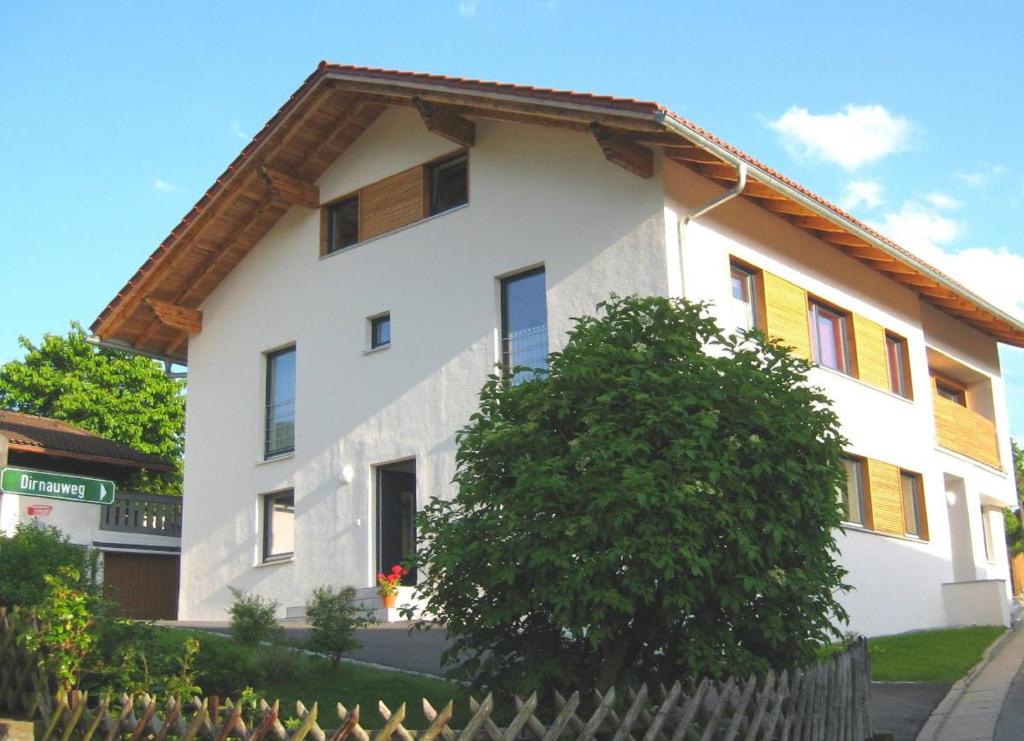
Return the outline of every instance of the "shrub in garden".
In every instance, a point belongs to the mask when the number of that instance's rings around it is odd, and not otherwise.
[[[332,667],[336,667],[342,655],[360,646],[354,635],[355,630],[365,627],[374,621],[371,612],[354,604],[355,589],[350,586],[339,588],[328,586],[319,586],[314,589],[312,599],[306,604],[306,618],[310,625],[307,646],[310,650],[330,656]]]
[[[92,593],[96,589],[93,584],[98,556],[97,552],[69,542],[69,537],[54,527],[39,528],[33,523],[22,523],[17,525],[14,536],[0,538],[0,604],[7,606],[33,607],[41,603],[47,592],[46,575],[57,575],[62,567],[70,567],[78,574],[76,586]]]
[[[65,565],[59,568],[57,573],[44,576],[46,590],[42,600],[36,607],[35,612],[39,627],[38,631],[24,634],[25,645],[31,650],[42,654],[43,664],[63,688],[68,689],[77,686],[83,667],[89,659],[95,642],[94,623],[94,596],[80,587],[81,575],[74,567]]]
[[[230,617],[230,629],[233,636],[241,643],[251,645],[266,640],[280,639],[281,629],[275,618],[280,605],[278,601],[233,588],[230,588],[233,600],[228,610]]]
[[[828,397],[806,383],[809,364],[756,332],[726,336],[698,303],[658,297],[614,297],[598,306],[598,316],[577,318],[562,352],[549,355],[549,369],[538,374],[494,375],[482,387],[479,409],[457,436],[456,498],[431,501],[419,518],[421,581],[417,591],[454,641],[445,659],[461,659],[453,674],[522,693],[545,686],[606,687],[620,681],[668,681],[681,676],[740,674],[813,662],[816,646],[838,636],[846,613],[835,598],[845,587],[834,535],[842,522],[836,494],[845,481],[841,458],[844,442]]]

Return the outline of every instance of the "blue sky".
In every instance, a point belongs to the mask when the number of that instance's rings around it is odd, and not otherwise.
[[[1019,32],[1024,25],[1024,5],[1018,2],[918,3],[729,3],[452,0],[448,2],[45,3],[13,1],[0,5],[0,245],[6,310],[0,320],[0,362],[20,355],[16,337],[64,331],[72,318],[87,325],[208,186],[321,59],[575,89],[658,100],[851,211],[961,277],[989,300],[1024,313],[1024,109]],[[1024,351],[1003,349],[1014,434],[1024,439]]]

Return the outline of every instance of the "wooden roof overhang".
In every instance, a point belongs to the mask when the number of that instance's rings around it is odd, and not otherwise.
[[[201,303],[292,205],[316,209],[320,203],[316,180],[390,105],[416,108],[427,128],[466,147],[474,144],[474,119],[487,118],[557,127],[589,134],[609,160],[642,178],[653,176],[653,150],[727,188],[736,183],[738,163],[746,163],[749,175],[742,195],[918,293],[924,300],[1004,343],[1024,347],[1024,323],[999,310],[926,263],[831,204],[697,126],[653,102],[424,74],[362,68],[322,63],[233,162],[97,318],[91,329],[102,341],[181,363],[186,362],[188,336],[202,331]]]

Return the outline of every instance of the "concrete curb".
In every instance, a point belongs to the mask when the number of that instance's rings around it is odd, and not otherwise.
[[[953,684],[950,689],[929,717],[916,738],[916,741],[939,741],[942,737],[940,733],[947,718],[981,672],[1003,648],[1021,627],[1022,622],[1017,622],[1011,628],[1007,630],[986,649],[980,661],[968,671],[966,675]]]

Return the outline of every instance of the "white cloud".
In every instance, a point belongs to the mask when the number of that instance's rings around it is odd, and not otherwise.
[[[246,142],[251,142],[252,136],[245,132],[242,128],[240,122],[236,120],[231,122],[230,130],[233,135]]]
[[[855,180],[846,184],[839,199],[839,204],[844,210],[851,211],[862,205],[870,209],[876,208],[884,204],[882,184],[876,180]]]
[[[950,210],[960,209],[964,204],[956,198],[940,192],[933,192],[924,196],[925,200],[937,209]]]
[[[461,0],[458,4],[458,11],[461,16],[466,17],[475,17],[477,10],[477,5],[476,0]]]
[[[994,248],[978,246],[956,251],[948,246],[965,232],[965,224],[940,213],[936,208],[917,201],[904,202],[899,211],[886,214],[881,222],[872,223],[873,227],[959,282],[987,301],[1019,317],[1024,318],[1024,283],[1019,279],[1024,273],[1024,255],[1003,247]]]
[[[166,181],[160,178],[156,178],[153,182],[154,189],[160,192],[172,192],[177,190],[177,187]]]
[[[853,170],[908,147],[913,127],[908,119],[891,114],[883,105],[862,105],[848,104],[840,112],[825,114],[813,114],[803,107],[793,106],[775,121],[770,121],[768,125],[781,135],[783,144],[793,157],[818,159],[835,163],[849,170]]]
[[[978,188],[983,186],[992,178],[1000,175],[1005,172],[1005,166],[998,164],[986,164],[980,169],[972,172],[958,171],[952,173],[953,177],[969,187]]]

